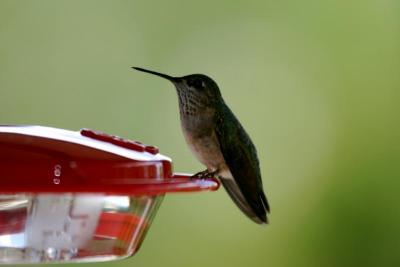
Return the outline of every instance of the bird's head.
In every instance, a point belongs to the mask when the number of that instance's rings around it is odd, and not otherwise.
[[[186,105],[199,108],[213,107],[221,101],[222,101],[222,97],[219,89],[215,81],[209,77],[205,75],[201,74],[193,74],[185,76],[179,77],[175,77],[141,68],[135,67],[131,67],[139,71],[146,72],[166,79],[170,81],[174,84],[178,94],[179,100],[181,105]]]

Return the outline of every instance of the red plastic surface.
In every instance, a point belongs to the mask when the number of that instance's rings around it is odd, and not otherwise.
[[[84,128],[79,132],[84,136],[92,138],[98,140],[111,143],[116,145],[119,146],[130,149],[140,152],[144,152],[146,148],[147,147],[140,142],[128,140],[122,138],[118,136],[106,134],[106,133],[101,132],[88,129]]]
[[[137,229],[137,227],[147,227],[147,222],[143,220],[144,219],[133,214],[125,213],[116,213],[102,212],[101,217],[100,215],[99,223],[95,232],[96,236],[104,238],[105,237],[112,238],[124,241],[128,243],[132,235]]]
[[[216,179],[201,180],[195,179],[190,179],[190,175],[174,175],[172,171],[172,164],[170,159],[158,153],[158,149],[154,147],[145,145],[139,142],[127,140],[95,131],[84,129],[80,133],[51,128],[35,126],[0,126],[0,193],[10,193],[29,192],[33,193],[44,192],[83,192],[113,194],[152,195],[163,194],[170,192],[187,192],[207,190],[218,190],[219,184]]]
[[[5,210],[0,212],[0,235],[4,235],[17,233],[23,231],[24,227],[25,227],[26,219],[27,215],[26,210],[21,208],[21,209],[9,211]]]

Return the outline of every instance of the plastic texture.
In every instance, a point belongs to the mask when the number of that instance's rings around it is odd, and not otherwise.
[[[71,262],[104,261],[132,256],[139,248],[165,194],[172,192],[216,191],[220,185],[216,179],[201,180],[191,179],[189,174],[173,174],[171,159],[160,154],[156,147],[96,131],[85,129],[78,132],[39,126],[0,126],[0,263],[8,264],[55,262]]]

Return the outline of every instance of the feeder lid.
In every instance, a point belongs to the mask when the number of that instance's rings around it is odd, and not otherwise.
[[[171,159],[159,153],[158,148],[134,141],[88,129],[83,129],[79,132],[40,126],[18,126],[0,126],[0,193],[77,192],[115,194],[148,195],[163,194],[169,192],[217,190],[219,186],[217,179],[191,179],[189,175],[173,173]]]

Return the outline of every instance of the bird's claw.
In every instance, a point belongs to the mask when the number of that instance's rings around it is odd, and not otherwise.
[[[214,177],[216,173],[216,171],[211,172],[208,170],[204,170],[206,171],[202,171],[195,174],[191,176],[191,179],[208,179]]]

